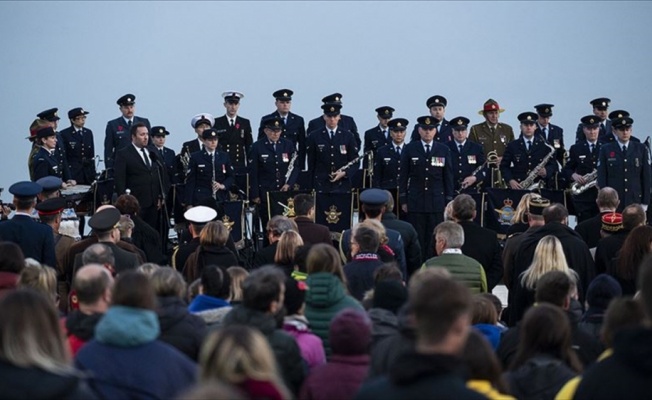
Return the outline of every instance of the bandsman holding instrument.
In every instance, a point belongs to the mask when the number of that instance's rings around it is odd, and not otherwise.
[[[525,112],[518,115],[522,136],[508,144],[500,163],[500,170],[505,183],[512,189],[533,190],[535,185],[539,187],[543,183],[557,171],[558,167],[554,157],[556,149],[545,142],[541,136],[534,136],[538,115],[533,112]]]
[[[191,154],[186,178],[185,199],[184,205],[188,208],[192,207],[209,198],[212,198],[217,201],[223,201],[228,200],[229,189],[234,182],[234,174],[229,155],[223,151],[217,150],[218,144],[218,134],[216,130],[211,128],[203,131],[202,136],[204,143],[204,149]]]
[[[600,119],[594,115],[589,115],[581,118],[581,124],[585,138],[585,141],[579,141],[570,148],[569,157],[563,169],[563,173],[568,181],[571,182],[571,193],[578,224],[579,223],[599,213],[596,202],[598,191],[597,186],[597,163],[602,143],[598,141]]]
[[[455,190],[459,191],[477,185],[483,181],[485,177],[485,157],[482,146],[467,139],[468,135],[467,129],[470,119],[461,116],[452,119],[449,124],[452,128],[454,140],[445,144],[450,148],[453,160],[454,170],[453,169]],[[493,152],[490,156],[495,159]]]
[[[322,105],[325,126],[310,133],[307,144],[308,170],[312,172],[312,186],[316,192],[339,193],[351,192],[351,176],[358,166],[358,147],[352,133],[339,127],[341,104],[332,103]]]
[[[389,121],[387,125],[390,133],[391,143],[382,147],[378,148],[374,164],[374,170],[372,187],[390,190],[398,188],[399,184],[401,154],[405,146],[404,142],[406,134],[406,130],[409,123],[407,119],[401,118],[396,118]]]

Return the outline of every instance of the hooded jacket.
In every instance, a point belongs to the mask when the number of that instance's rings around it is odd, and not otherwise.
[[[231,304],[227,301],[223,299],[211,296],[201,294],[196,296],[188,307],[188,310],[195,315],[203,319],[203,320],[208,327],[220,326],[225,315],[231,311]]]
[[[195,315],[190,314],[183,300],[175,296],[158,297],[159,307],[157,312],[161,332],[159,338],[160,341],[167,343],[176,348],[183,353],[196,362],[198,359],[199,351],[207,331],[206,324],[203,319]]]
[[[539,355],[530,359],[517,369],[506,373],[505,376],[510,389],[510,393],[515,397],[519,399],[542,400],[549,399],[553,399],[566,382],[578,375],[562,361],[547,355]]]

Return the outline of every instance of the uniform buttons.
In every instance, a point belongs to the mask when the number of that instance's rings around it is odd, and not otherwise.
[[[625,177],[624,181],[627,182],[627,179]]]
[[[624,172],[627,172],[627,169],[624,169]]]
[[[498,142],[494,141],[492,142],[495,144]]]
[[[629,190],[626,188],[623,190],[626,192]]]

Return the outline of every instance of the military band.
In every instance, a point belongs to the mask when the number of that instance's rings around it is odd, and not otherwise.
[[[387,123],[391,140],[390,144],[378,148],[376,156],[374,158],[374,170],[372,186],[378,188],[389,190],[399,188],[399,180],[401,170],[400,165],[401,154],[405,146],[405,138],[407,127],[409,123],[407,119],[401,118],[396,118],[391,120]]]
[[[136,123],[143,123],[149,131],[151,127],[149,119],[135,116],[135,101],[136,97],[132,94],[125,94],[116,101],[122,115],[116,119],[108,121],[105,132],[104,149],[104,162],[107,169],[113,168],[116,152],[128,146],[131,142],[131,127]]]
[[[71,123],[71,126],[61,131],[60,135],[63,141],[64,146],[71,177],[77,184],[90,185],[95,181],[97,172],[96,172],[94,139],[92,131],[84,126],[89,112],[80,107],[68,110],[68,117]]]
[[[431,116],[435,118],[438,122],[436,126],[436,134],[434,140],[440,143],[447,143],[453,140],[452,130],[450,124],[445,118],[445,112],[447,104],[447,100],[444,96],[438,95],[434,95],[427,99],[426,104]],[[420,136],[418,130],[418,126],[415,126],[411,136],[411,141],[420,140]]]
[[[351,116],[340,114],[340,118],[339,125],[341,129],[351,132],[355,139],[357,148],[361,147],[361,141],[356,122]],[[322,98],[322,108],[327,105],[332,105],[339,106],[340,110],[342,107],[342,94],[338,93],[334,93]],[[306,131],[308,135],[314,131],[324,128],[325,124],[323,117],[320,116],[310,120]]]
[[[456,117],[449,122],[452,127],[454,140],[446,143],[450,150],[452,155],[454,168],[453,170],[454,182],[454,188],[456,192],[460,191],[467,188],[476,187],[484,181],[486,175],[485,166],[485,158],[482,147],[478,144],[467,140],[469,119],[464,117]]]

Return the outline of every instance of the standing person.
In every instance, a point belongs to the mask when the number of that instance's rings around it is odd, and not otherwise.
[[[357,125],[352,117],[347,115],[342,114],[339,124],[341,129],[351,132],[356,142],[356,148],[360,148],[361,142],[358,130]],[[322,99],[322,109],[327,106],[337,106],[341,109],[343,107],[342,100],[342,95],[339,93],[334,93],[323,98]],[[307,134],[309,135],[314,131],[322,130],[326,125],[323,116],[318,117],[313,119],[309,123],[307,129]]]
[[[64,146],[71,175],[71,179],[82,185],[91,185],[96,179],[95,153],[93,132],[84,126],[89,112],[80,107],[76,107],[68,111],[68,117],[72,125],[60,132]]]
[[[295,211],[296,215],[294,220],[298,228],[298,231],[305,245],[308,245],[320,243],[331,244],[333,243],[329,229],[326,226],[318,224],[314,222],[315,216],[315,201],[313,196],[309,194],[297,194],[294,198]]]
[[[350,294],[359,301],[362,301],[363,297],[366,292],[374,287],[374,279],[375,273],[383,264],[377,253],[380,245],[380,236],[374,229],[359,225],[354,228],[350,238],[351,259],[343,268],[347,281]]]
[[[615,134],[618,138],[617,141],[603,145],[600,150],[597,171],[598,188],[608,186],[614,188],[618,193],[620,201],[619,211],[630,204],[637,203],[646,211],[650,202],[651,178],[650,160],[647,149],[643,143],[631,141],[633,118],[625,117],[612,122],[612,126]]]
[[[499,123],[499,114],[505,111],[501,108],[497,101],[489,99],[483,104],[483,109],[479,111],[479,114],[484,116],[485,120],[484,122],[474,125],[471,128],[469,139],[474,142],[481,144],[487,158],[490,152],[495,151],[498,157],[498,163],[501,160],[508,144],[514,140],[514,133],[512,127],[504,123]]]
[[[132,132],[132,126],[137,123],[142,123],[149,130],[151,126],[149,120],[146,118],[135,116],[135,96],[132,94],[125,94],[116,101],[122,115],[116,119],[108,121],[106,128],[104,144],[104,162],[107,169],[113,168],[115,160],[116,154],[119,150],[128,146],[130,142],[130,135]]]
[[[32,166],[33,172],[32,177],[34,181],[47,176],[56,176],[60,178],[68,185],[74,185],[77,183],[71,177],[67,161],[63,158],[63,154],[57,151],[58,135],[51,127],[46,127],[37,131],[36,136],[36,140],[40,147],[39,151],[33,156]]]
[[[608,98],[602,97],[604,98],[597,98],[589,102],[592,106],[593,113],[599,122],[599,132],[598,139],[601,141],[605,141],[609,140],[608,137],[612,136],[612,121],[608,117],[608,110],[611,100]],[[582,124],[579,124],[576,131],[576,143],[584,140],[583,128]]]
[[[173,150],[165,146],[167,136],[171,133],[163,126],[156,126],[151,129],[150,135],[152,140],[152,144],[151,148],[156,151],[162,161],[166,171],[168,182],[175,185],[178,181],[178,176],[176,168],[176,154]]]
[[[204,130],[212,128],[216,119],[210,113],[201,113],[194,116],[191,120],[191,125],[196,134],[196,138],[185,142],[182,144],[182,148],[179,154],[182,157],[189,157],[192,153],[203,150],[203,139],[202,134]],[[184,171],[183,177],[185,177],[185,171]]]
[[[599,120],[594,115],[586,116],[581,119],[581,126],[585,140],[578,140],[570,149],[569,158],[563,170],[567,180],[578,187],[586,185],[591,181],[585,178],[585,176],[592,173],[596,175],[598,159],[601,149],[602,144],[598,141],[599,125]],[[572,199],[577,218],[578,224],[598,214],[598,205],[596,202],[598,195],[598,189],[594,182],[594,186],[586,189],[581,193],[573,194]],[[597,184],[597,175],[593,179]]]
[[[25,138],[31,142],[31,147],[30,152],[28,156],[28,169],[31,181],[33,178],[33,167],[34,155],[40,150],[40,146],[37,142],[36,134],[38,130],[52,125],[52,123],[43,119],[37,118],[30,125],[30,136]]]
[[[485,158],[482,146],[467,139],[468,135],[467,127],[470,121],[467,117],[456,117],[451,120],[450,124],[452,131],[453,140],[446,142],[455,161],[454,178],[455,190],[457,191],[474,186],[478,186],[485,178],[485,168],[481,167],[485,164]]]
[[[238,258],[226,245],[230,234],[229,229],[220,221],[210,221],[202,230],[200,234],[200,245],[188,258],[184,266],[183,273],[189,283],[200,277],[204,267],[211,265],[216,265],[225,269],[234,265],[238,265]]]
[[[428,259],[432,254],[431,237],[436,225],[444,220],[444,210],[446,203],[453,199],[453,167],[450,149],[445,145],[434,142],[437,120],[429,116],[423,116],[418,119],[418,130],[422,140],[410,142],[402,152],[400,166],[401,170],[399,186],[400,198],[403,212],[407,212],[407,219],[414,227],[420,239],[422,259]]]
[[[58,108],[52,108],[41,112],[36,116],[42,121],[47,121],[48,125],[55,131],[56,139],[57,139],[56,148],[53,154],[60,160],[64,160],[67,164],[67,157],[65,149],[64,142],[58,130],[58,122],[60,119],[58,115]],[[34,132],[39,129],[38,128],[34,130]]]
[[[240,188],[248,188],[246,175],[250,149],[253,142],[252,129],[249,119],[244,118],[238,115],[240,104],[240,100],[245,97],[242,93],[234,91],[231,91],[222,93],[226,114],[215,119],[214,128],[217,133],[219,140],[219,146],[220,150],[227,153],[234,168],[235,182]]]
[[[564,156],[565,150],[563,134],[563,129],[556,125],[550,123],[550,120],[553,115],[552,110],[554,106],[553,104],[542,103],[534,106],[535,109],[538,116],[535,134],[541,136],[545,141],[556,149],[556,159],[562,166],[564,163]]]
[[[641,264],[652,252],[652,227],[647,225],[634,228],[626,238],[616,258],[607,269],[607,273],[617,280],[621,287],[623,295],[628,296],[634,296],[639,286],[637,281]]]
[[[26,258],[32,258],[41,263],[49,266],[56,267],[56,262],[55,249],[52,228],[48,226],[34,221],[31,216],[33,212],[36,202],[36,197],[42,190],[41,186],[33,182],[24,181],[15,183],[9,188],[9,192],[14,196],[13,203],[16,208],[15,215],[11,219],[0,222],[0,240],[12,242],[18,244]]]
[[[595,248],[601,238],[600,229],[602,225],[602,217],[606,214],[611,214],[616,212],[619,203],[618,194],[613,188],[608,187],[604,187],[599,189],[596,200],[597,208],[599,213],[594,214],[591,218],[587,219],[582,222],[577,224],[574,229],[582,238],[587,244],[590,249]]]
[[[139,201],[140,207],[139,215],[142,219],[155,229],[161,232],[159,213],[163,206],[163,197],[167,193],[169,182],[161,160],[156,153],[148,148],[149,138],[149,129],[143,122],[136,122],[131,127],[131,144],[116,152],[114,168],[115,184],[115,191],[118,196],[124,194],[128,188]]]
[[[378,148],[374,160],[374,172],[372,186],[383,189],[394,190],[399,187],[400,175],[400,163],[401,153],[405,145],[404,141],[405,137],[406,129],[409,123],[407,119],[401,118],[394,118],[387,123],[391,140],[384,146]]]
[[[345,193],[351,191],[351,178],[358,166],[354,164],[342,170],[344,166],[357,157],[358,153],[358,146],[352,133],[340,126],[341,116],[341,104],[326,104],[322,106],[323,112],[324,127],[310,132],[307,143],[308,170],[312,171],[312,187],[316,192],[333,193]]]
[[[421,256],[421,252],[418,235],[415,229],[410,223],[401,220],[393,213],[394,207],[394,199],[392,195],[389,191],[385,190],[387,201],[381,218],[381,222],[387,231],[394,230],[400,234],[404,244],[403,246],[406,258],[407,276],[403,278],[408,281],[411,275],[420,268],[422,263]]]
[[[230,157],[227,153],[217,149],[219,135],[215,129],[208,129],[203,131],[202,136],[204,140],[204,149],[195,153],[191,154],[186,178],[185,199],[184,203],[186,207],[196,206],[203,201],[212,198],[217,201],[223,201],[228,200],[228,191],[234,181],[234,171],[232,166]]]
[[[283,129],[281,134],[281,138],[290,140],[293,144],[298,152],[296,167],[302,170],[305,164],[306,148],[306,136],[305,123],[303,117],[291,112],[292,98],[294,92],[289,89],[279,89],[272,94],[275,100],[276,111],[261,118],[261,123],[258,132],[257,140],[265,139],[265,126],[264,122],[268,119],[278,117],[283,121]]]
[[[445,119],[445,113],[447,105],[447,100],[444,96],[438,95],[434,95],[427,99],[426,105],[429,110],[430,115],[439,122],[436,127],[437,133],[435,139],[435,141],[445,144],[453,140],[453,135],[450,122]],[[419,140],[420,136],[418,130],[418,126],[414,127],[411,137],[411,141]]]
[[[378,125],[366,131],[364,135],[364,152],[372,151],[374,156],[375,157],[379,148],[391,144],[392,139],[389,133],[389,128],[388,123],[393,117],[393,113],[395,109],[389,106],[383,106],[375,109],[379,123]]]

